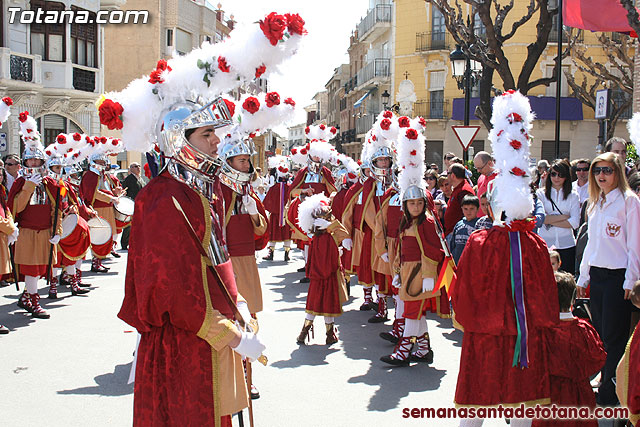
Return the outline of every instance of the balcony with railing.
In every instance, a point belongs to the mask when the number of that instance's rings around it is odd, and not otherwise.
[[[347,81],[344,86],[345,91],[345,95],[346,94],[352,91],[357,85],[358,80],[357,75]]]
[[[564,33],[563,37],[562,42],[565,43],[577,36],[576,41],[578,43],[584,43],[584,30],[568,27],[564,27]],[[549,33],[548,42],[558,43],[558,35],[557,26],[555,23],[554,26]],[[618,33],[611,33],[614,34],[620,34]]]
[[[420,116],[426,119],[446,119],[450,117],[449,103],[448,100],[433,101],[423,100],[419,100],[414,103],[413,112],[414,116]]]
[[[379,113],[373,112],[368,112],[359,117],[356,118],[356,134],[361,135],[359,134],[364,134],[370,130],[373,126],[375,120]]]
[[[363,41],[369,37],[373,40],[383,33],[389,28],[391,27],[392,7],[391,5],[377,5],[370,10],[357,26],[357,32],[359,40]]]
[[[453,44],[450,34],[447,32],[421,32],[416,34],[416,52],[426,52],[440,50],[453,50]]]
[[[32,55],[15,52],[13,52],[8,48],[0,48],[0,79],[20,81],[27,83],[41,83],[41,57],[38,55]]]
[[[362,89],[366,89],[375,87],[378,84],[382,82],[386,82],[390,76],[390,59],[378,58],[366,64],[363,68],[359,70],[356,76],[358,86],[362,86]]]

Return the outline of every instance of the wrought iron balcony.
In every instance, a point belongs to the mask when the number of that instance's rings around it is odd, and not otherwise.
[[[414,116],[419,116],[423,117],[427,119],[445,119],[449,117],[449,104],[448,100],[436,101],[419,100],[413,104],[413,112]]]
[[[378,24],[383,23],[391,23],[392,7],[391,5],[377,5],[370,10],[357,26],[357,32],[359,40],[361,41],[368,36],[371,29]]]
[[[10,73],[11,79],[15,80],[19,80],[27,82],[33,82],[33,60],[30,58],[20,56],[11,54],[10,57]]]
[[[375,78],[385,78],[390,76],[390,59],[378,58],[366,64],[357,74],[357,84],[363,85],[367,83]]]
[[[416,52],[423,52],[439,50],[452,50],[452,45],[450,33],[443,31],[439,31],[437,32],[426,32],[416,33]]]
[[[73,66],[73,89],[89,92],[94,92],[96,87],[96,73],[97,72],[77,67]]]

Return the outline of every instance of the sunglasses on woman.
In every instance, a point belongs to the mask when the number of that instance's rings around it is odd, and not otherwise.
[[[612,168],[608,166],[603,166],[605,167],[593,167],[592,169],[593,171],[593,175],[596,176],[600,174],[601,172],[605,174],[606,175],[612,175],[614,171],[613,170]]]
[[[565,175],[562,174],[558,172],[554,171],[550,173],[550,176],[554,178],[556,177],[565,178]]]

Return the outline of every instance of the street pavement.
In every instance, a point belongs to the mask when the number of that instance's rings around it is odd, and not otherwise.
[[[303,274],[295,271],[303,265],[300,251],[292,251],[292,261],[287,264],[282,261],[284,252],[278,248],[273,262],[259,260],[259,268],[263,286],[264,311],[258,315],[261,336],[267,347],[268,367],[253,363],[253,377],[262,397],[252,402],[256,427],[321,426],[457,426],[460,421],[403,418],[403,408],[452,408],[458,369],[462,333],[452,328],[450,319],[440,319],[431,313],[428,317],[428,326],[435,355],[433,365],[415,364],[409,367],[391,368],[378,359],[392,351],[393,345],[379,338],[378,334],[390,328],[391,320],[385,324],[370,324],[366,321],[374,312],[359,312],[363,290],[358,286],[351,286],[351,298],[344,307],[344,314],[336,320],[340,342],[329,347],[325,345],[324,320],[319,316],[315,321],[315,336],[308,345],[298,346],[295,340],[303,324],[307,284],[298,283]],[[112,269],[108,274],[85,273],[83,278],[94,286],[87,296],[72,296],[67,288],[61,288],[58,300],[40,299],[44,307],[51,315],[51,319],[33,319],[16,305],[18,294],[13,285],[0,289],[0,323],[10,328],[11,333],[0,337],[0,426],[129,426],[132,421],[133,384],[127,384],[136,338],[135,331],[116,317],[123,298],[126,252],[120,251],[122,258],[104,263]],[[505,426],[505,420],[486,420],[484,426]],[[91,262],[85,261],[83,271],[89,270]],[[245,426],[249,427],[248,414],[245,410]],[[48,291],[42,288],[39,293],[45,297]],[[180,278],[176,277],[176,286],[180,286]]]

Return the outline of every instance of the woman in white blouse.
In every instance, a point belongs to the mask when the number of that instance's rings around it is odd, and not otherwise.
[[[537,191],[538,198],[543,204],[545,211],[544,225],[539,229],[539,234],[545,241],[548,247],[554,247],[561,257],[561,269],[571,274],[575,273],[576,242],[573,232],[579,225],[580,219],[580,209],[579,196],[572,188],[572,183],[570,177],[570,164],[565,160],[555,160],[552,165],[545,181],[544,187]]]
[[[585,297],[586,287],[590,284],[590,302],[593,324],[603,341],[607,354],[597,400],[600,405],[615,405],[618,401],[613,380],[617,364],[624,353],[630,330],[630,321],[632,306],[629,300],[629,294],[636,280],[640,279],[640,201],[630,189],[625,178],[625,169],[618,154],[609,152],[596,157],[591,165],[589,173],[588,228],[588,240],[581,263],[578,283],[578,297]]]

